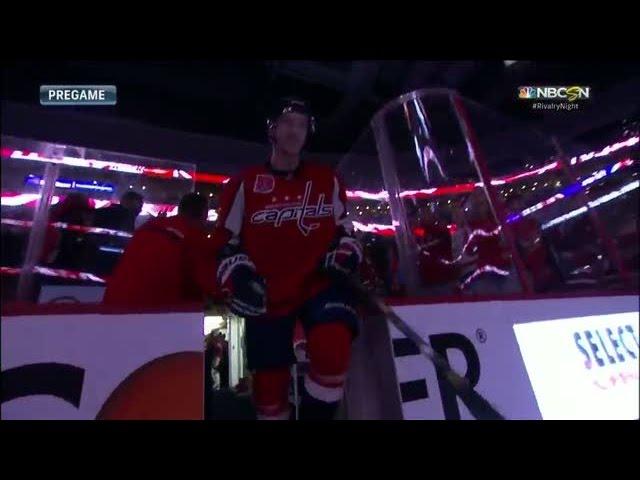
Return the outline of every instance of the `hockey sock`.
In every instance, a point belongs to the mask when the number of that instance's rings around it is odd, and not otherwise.
[[[281,367],[283,368],[256,371],[253,375],[253,398],[257,414],[258,420],[285,420],[289,419],[289,411],[288,392],[290,377],[290,371],[288,367]]]
[[[318,325],[312,328],[307,338],[307,350],[310,362],[310,368],[305,378],[300,410],[300,420],[329,420],[334,418],[339,402],[342,398],[351,349],[352,333],[346,325],[337,322]]]

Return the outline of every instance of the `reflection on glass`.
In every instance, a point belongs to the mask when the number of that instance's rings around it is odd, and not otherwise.
[[[36,285],[30,296],[35,300],[41,288],[50,285],[102,285],[117,263],[135,229],[153,216],[175,214],[180,198],[194,189],[195,169],[194,165],[65,145],[61,145],[2,136],[2,272],[3,284],[11,285],[22,272],[26,245],[30,235],[41,230],[43,237],[42,246],[35,254]],[[40,190],[45,186],[44,171],[46,165],[57,165],[57,175],[50,204],[46,205],[48,212],[41,225],[33,223],[35,209],[40,199]],[[15,292],[7,294],[6,298],[15,297]]]
[[[394,294],[429,295],[495,295],[522,291],[519,279],[524,278],[535,293],[629,288],[623,269],[630,271],[633,286],[638,284],[638,194],[639,180],[638,138],[616,139],[589,152],[580,146],[564,145],[565,155],[551,139],[468,100],[461,100],[487,166],[486,176],[495,195],[493,208],[470,149],[468,139],[452,106],[450,91],[419,91],[402,96],[382,108],[340,165],[348,188],[355,225],[370,251],[366,271],[376,289],[390,295],[394,284]],[[506,241],[506,231],[512,231],[513,245]],[[410,284],[413,273],[417,284]]]

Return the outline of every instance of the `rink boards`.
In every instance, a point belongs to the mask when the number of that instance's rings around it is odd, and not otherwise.
[[[455,370],[467,376],[476,389],[483,395],[508,419],[637,419],[639,410],[638,387],[638,297],[634,295],[539,299],[476,301],[461,303],[409,304],[393,306],[395,312],[438,351],[446,356]],[[444,379],[439,379],[433,366],[401,332],[389,325],[399,395],[403,419],[473,419],[467,409],[456,397]]]
[[[442,354],[508,419],[638,418],[638,299],[637,295],[585,297],[427,303],[406,301],[393,307],[400,317]],[[45,305],[12,312],[2,311],[2,419],[34,419],[203,418],[203,312],[185,308],[172,312],[119,312],[91,305]],[[383,405],[347,405],[351,419],[473,419],[468,411],[411,342],[390,324],[385,335],[372,335],[371,357],[355,357],[351,379],[354,391],[352,398],[366,400],[375,394],[391,393]],[[365,375],[374,371],[388,383],[378,390]]]
[[[120,312],[97,305],[62,305],[29,306],[21,311],[3,311],[1,344],[2,380],[2,420],[14,419],[203,419],[203,312],[190,307],[178,308],[171,312]]]

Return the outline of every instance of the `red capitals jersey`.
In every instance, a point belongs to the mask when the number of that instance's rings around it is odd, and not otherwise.
[[[266,281],[267,301],[267,315],[278,316],[292,312],[329,285],[329,278],[320,269],[325,256],[340,235],[352,233],[352,225],[346,214],[346,194],[332,167],[302,162],[295,172],[285,173],[274,171],[269,164],[250,168],[230,180],[222,194],[216,233],[219,238],[239,246],[255,264],[257,271]]]
[[[128,244],[122,257],[107,282],[103,304],[135,307],[140,306],[171,306],[186,303],[204,302],[206,295],[216,297],[215,268],[216,243],[207,239],[205,231],[179,215],[173,217],[152,219],[138,229]]]

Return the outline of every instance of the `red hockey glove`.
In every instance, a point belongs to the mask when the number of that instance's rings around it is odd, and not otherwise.
[[[230,310],[237,315],[245,317],[255,317],[266,313],[266,286],[263,278],[257,274],[255,266],[246,254],[240,252],[224,257],[221,261],[217,274],[218,282],[226,296]]]
[[[337,272],[341,274],[349,275],[355,272],[358,268],[363,258],[362,249],[359,241],[352,237],[346,236],[340,238],[336,248],[326,254],[324,265],[328,272]]]

